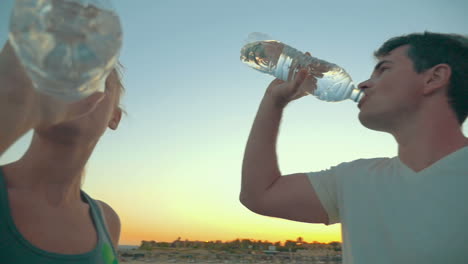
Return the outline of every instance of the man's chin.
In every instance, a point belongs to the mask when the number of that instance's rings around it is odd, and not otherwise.
[[[389,130],[388,122],[385,123],[381,121],[385,120],[380,116],[367,114],[361,111],[358,116],[358,118],[361,124],[365,127],[369,129],[377,131],[388,132]]]

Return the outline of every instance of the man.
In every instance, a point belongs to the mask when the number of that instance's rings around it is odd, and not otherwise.
[[[313,84],[313,79],[302,70],[296,79],[290,82],[275,80],[268,87],[260,106],[247,143],[242,170],[242,187],[240,199],[245,206],[256,213],[303,222],[331,224],[341,222],[342,230],[344,263],[412,263],[464,263],[468,258],[468,232],[465,226],[468,219],[468,191],[468,139],[463,135],[461,127],[468,113],[468,40],[461,36],[426,32],[389,39],[375,54],[379,61],[369,79],[358,86],[366,94],[359,103],[359,121],[368,128],[388,132],[394,136],[398,144],[398,156],[393,158],[363,159],[341,164],[324,171],[281,176],[277,162],[275,147],[281,117],[284,107],[308,85]]]
[[[99,91],[86,98],[70,105],[61,102],[51,97],[35,92],[31,81],[27,75],[23,67],[16,56],[11,44],[8,41],[0,53],[0,155],[22,135],[32,128],[50,125],[77,118],[86,114],[93,110],[99,102],[103,100],[104,94]]]
[[[104,98],[92,112],[80,118],[54,125],[35,128],[31,145],[19,161],[0,167],[0,259],[6,263],[46,263],[51,264],[74,263],[99,263],[106,264],[117,263],[117,249],[120,232],[120,220],[112,208],[104,202],[93,200],[80,189],[85,166],[98,141],[108,127],[114,130],[118,127],[122,111],[119,106],[119,102],[122,86],[118,72],[115,68],[107,78]]]

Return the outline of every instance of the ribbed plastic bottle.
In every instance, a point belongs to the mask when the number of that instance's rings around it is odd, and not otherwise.
[[[348,99],[358,102],[363,96],[362,91],[355,86],[351,78],[345,70],[337,65],[305,54],[285,44],[275,40],[263,40],[247,43],[241,50],[241,61],[254,69],[274,76],[279,79],[287,81],[294,79],[296,73],[302,68],[308,68],[309,73],[313,75],[317,80],[316,86],[304,92],[310,93],[322,100],[332,102],[340,101]]]
[[[9,39],[18,57],[37,90],[65,101],[71,102],[88,96],[98,90],[103,91],[106,78],[116,64],[122,43],[122,31],[119,17],[112,9],[109,0],[16,0],[10,19],[10,30]]]

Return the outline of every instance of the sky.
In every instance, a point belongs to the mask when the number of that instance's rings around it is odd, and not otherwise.
[[[273,78],[249,68],[239,61],[240,50],[250,32],[263,32],[302,51],[309,51],[313,56],[338,64],[347,70],[357,84],[368,78],[375,64],[372,54],[384,41],[393,36],[422,31],[468,34],[467,22],[468,2],[464,0],[364,1],[313,1],[242,0],[232,1],[210,0],[189,1],[175,0],[144,0],[132,1],[114,0],[113,4],[121,19],[124,37],[120,60],[125,67],[124,80],[126,91],[122,102],[127,112],[116,131],[109,130],[103,136],[88,163],[86,179],[83,189],[94,198],[107,202],[119,215],[122,223],[121,244],[139,244],[141,240],[172,241],[178,238],[194,240],[232,240],[238,238],[249,238],[257,240],[281,241],[303,237],[306,242],[318,242],[341,241],[340,225],[307,224],[257,215],[241,205],[239,199],[242,157],[249,131],[264,91]],[[310,95],[288,105],[283,116],[277,150],[280,168],[283,174],[323,170],[343,162],[363,158],[396,156],[397,146],[391,135],[365,129],[357,120],[358,108],[351,100],[335,103],[322,102]],[[0,164],[6,164],[20,158],[30,142],[32,133],[28,133],[0,158]],[[0,5],[0,45],[8,39],[8,20],[14,0],[1,0]],[[464,124],[463,131],[467,135],[468,125]]]

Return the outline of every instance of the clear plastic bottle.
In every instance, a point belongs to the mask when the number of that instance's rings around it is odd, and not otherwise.
[[[314,95],[321,100],[333,102],[348,99],[358,102],[363,96],[362,91],[355,86],[346,71],[337,65],[305,54],[285,44],[275,40],[264,40],[247,43],[241,50],[241,60],[249,66],[261,72],[272,75],[279,79],[287,81],[294,79],[296,73],[302,68],[308,68],[309,73],[313,75],[317,80],[316,87],[312,87],[309,91],[304,91]]]
[[[103,91],[105,79],[116,64],[122,43],[122,31],[119,17],[112,10],[109,0],[16,0],[10,19],[10,32],[9,39],[18,57],[37,90],[65,101],[74,101],[85,97],[98,90]]]

